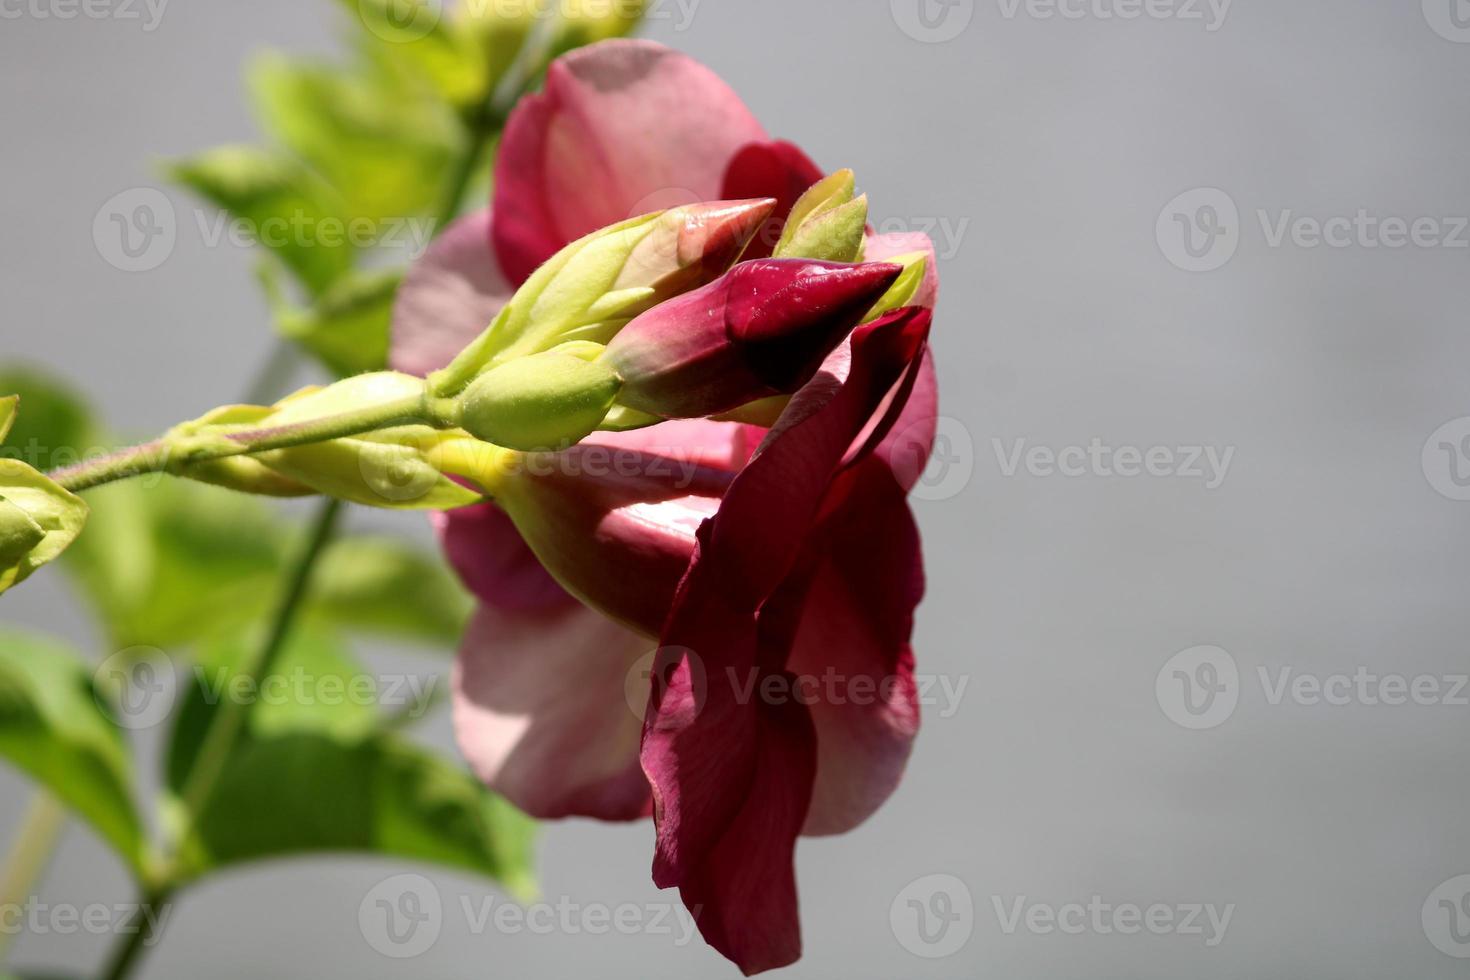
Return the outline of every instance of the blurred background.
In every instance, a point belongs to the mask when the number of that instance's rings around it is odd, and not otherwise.
[[[805,0],[665,0],[639,32],[694,54],[729,81],[773,134],[798,141],[826,168],[854,167],[881,231],[928,230],[938,245],[943,289],[935,334],[944,418],[939,457],[917,492],[930,579],[915,638],[928,711],[905,785],[874,819],[846,837],[803,842],[798,853],[806,954],[792,978],[1149,978],[1463,976],[1470,949],[1469,693],[1470,477],[1470,6],[1459,0],[1383,4],[1377,0]],[[235,397],[273,346],[250,249],[208,240],[196,200],[159,177],[158,161],[257,136],[240,80],[246,62],[265,48],[334,56],[345,21],[327,0],[134,5],[140,17],[57,17],[64,4],[1,1],[0,363],[39,365],[79,386],[115,430],[145,435]],[[139,975],[154,980],[207,976],[684,978],[738,973],[669,918],[671,932],[503,929],[465,913],[503,895],[488,881],[413,863],[342,857],[258,864],[216,876],[184,897]],[[667,904],[649,880],[651,829],[575,822],[544,826],[537,851],[542,902],[584,907]],[[110,200],[142,187],[161,190],[181,216],[174,250],[156,269],[126,273],[101,254],[92,229]],[[438,938],[411,960],[384,957],[359,927],[359,906],[385,879],[421,873],[444,907]],[[51,905],[130,902],[126,873],[89,830],[74,822],[33,899]],[[112,653],[63,575],[41,575],[4,601],[3,623],[60,635],[98,661]],[[91,976],[109,937],[49,930],[16,938],[12,967]],[[376,642],[364,654],[376,668],[431,678],[448,672],[447,654]],[[0,840],[20,825],[32,784],[10,768],[0,772]],[[428,539],[421,517],[352,513],[350,523]],[[138,736],[144,783],[157,779],[152,731]],[[442,707],[419,736],[452,749]]]

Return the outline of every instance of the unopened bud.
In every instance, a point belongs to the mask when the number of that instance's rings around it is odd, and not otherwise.
[[[599,428],[614,403],[622,383],[611,367],[559,349],[510,361],[479,376],[461,396],[460,426],[476,438],[507,448],[525,451],[555,450],[578,442]]]
[[[664,303],[633,321],[612,341],[602,359],[624,380],[618,404],[663,418],[696,418],[727,412],[754,401],[793,392],[810,380],[828,354],[835,349],[902,272],[900,266],[877,263],[854,265],[791,259],[764,259],[739,264],[718,282]]]
[[[476,376],[491,367],[575,341],[606,343],[634,317],[671,297],[714,280],[732,265],[770,214],[774,203],[768,200],[696,204],[638,217],[598,231],[568,246],[545,263],[523,285],[491,325],[446,368],[429,376],[431,391],[442,398],[457,394]]]
[[[806,258],[844,262],[855,262],[861,260],[865,237],[868,206],[866,196],[855,197],[855,176],[851,170],[841,170],[812,186],[795,204],[773,254],[779,258]]]
[[[0,459],[0,594],[25,579],[38,568],[59,556],[81,532],[89,510],[83,501],[25,463],[14,459]],[[0,419],[0,428],[8,428],[9,417]]]

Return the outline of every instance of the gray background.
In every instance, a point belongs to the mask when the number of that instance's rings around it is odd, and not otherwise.
[[[1470,46],[1437,35],[1417,1],[1238,0],[1219,31],[1181,18],[1043,18],[988,0],[953,7],[969,27],[943,44],[907,35],[886,0],[703,0],[682,32],[673,6],[644,32],[703,58],[736,87],[773,133],[799,140],[826,166],[854,166],[880,220],[916,228],[941,219],[964,231],[945,263],[936,338],[955,467],[933,474],[916,506],[926,536],[931,586],[916,633],[921,672],[969,682],[957,713],[930,711],[906,783],[859,832],[803,844],[798,853],[807,955],[791,977],[1460,977],[1465,965],[1435,950],[1420,923],[1421,905],[1441,882],[1470,870],[1469,707],[1269,704],[1256,672],[1464,674],[1470,506],[1435,492],[1420,451],[1440,424],[1470,413],[1469,249],[1270,246],[1257,215],[1420,217],[1470,215]],[[191,226],[158,271],[127,275],[101,261],[89,233],[96,209],[118,191],[153,183],[151,160],[252,135],[239,83],[243,59],[264,46],[332,53],[337,22],[327,1],[173,2],[152,34],[135,22],[13,18],[0,23],[1,356],[48,364],[85,383],[120,428],[153,431],[232,396],[269,347],[247,252],[204,246]],[[186,896],[145,977],[734,977],[735,970],[699,943],[677,949],[669,936],[472,935],[457,907],[489,893],[480,881],[429,871],[450,911],[438,945],[415,961],[383,959],[358,934],[356,908],[369,887],[411,866],[355,859],[281,863],[223,876]],[[666,902],[649,882],[650,829],[575,823],[546,827],[540,857],[544,895],[583,903]],[[994,904],[1086,902],[1095,893],[1110,902],[1235,904],[1225,941],[1208,949],[1202,936],[1005,933]],[[1114,446],[1234,446],[1233,465],[1217,490],[1190,478],[1005,475],[992,440],[1060,448],[1099,438]],[[1161,710],[1154,679],[1171,655],[1203,643],[1228,649],[1241,671],[1237,711],[1214,730],[1186,731]],[[1226,190],[1240,210],[1238,253],[1216,272],[1182,272],[1155,222],[1173,197],[1200,186]],[[914,956],[912,922],[890,927],[890,904],[911,881],[933,873],[957,876],[974,898],[970,940],[947,959]],[[73,828],[40,896],[52,904],[128,900],[123,872],[87,832]],[[98,642],[60,576],[44,574],[5,602],[4,618]],[[14,963],[95,970],[100,938],[22,936]],[[16,826],[28,787],[0,773],[0,830]]]

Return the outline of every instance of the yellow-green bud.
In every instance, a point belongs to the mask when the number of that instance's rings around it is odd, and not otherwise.
[[[0,459],[0,593],[28,577],[36,569],[59,556],[81,532],[89,510],[84,502],[23,462],[13,459]],[[9,419],[0,419],[1,428]]]
[[[849,168],[836,172],[809,188],[793,206],[773,255],[778,258],[806,258],[845,262],[861,261],[865,237],[867,213],[867,197],[855,197],[855,175]]]
[[[923,284],[928,264],[928,255],[923,252],[914,252],[885,260],[904,267],[904,271],[863,320],[864,323],[869,323],[888,313],[910,304]]]
[[[525,451],[556,450],[578,442],[601,426],[622,387],[622,381],[610,367],[572,351],[558,349],[510,361],[479,376],[461,396],[460,426],[477,438],[507,448]]]

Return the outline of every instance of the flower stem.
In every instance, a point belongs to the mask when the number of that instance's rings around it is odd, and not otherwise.
[[[139,900],[140,912],[147,911],[135,917],[135,927],[132,932],[125,934],[110,955],[108,962],[101,975],[106,980],[122,980],[127,977],[139,961],[144,951],[162,938],[155,931],[155,924],[166,920],[157,911],[168,903],[173,893],[173,887],[166,887],[144,895]]]
[[[328,498],[317,512],[307,543],[293,564],[284,590],[279,600],[263,645],[244,666],[241,675],[250,679],[252,689],[256,689],[271,674],[288,639],[310,585],[310,580],[319,556],[334,536],[342,514],[342,501]],[[181,794],[186,818],[192,822],[202,811],[219,780],[227,760],[246,723],[250,702],[223,699],[209,726]]]
[[[75,492],[146,473],[179,472],[196,463],[323,442],[411,422],[438,425],[447,424],[443,416],[423,397],[413,396],[325,418],[262,429],[227,432],[178,433],[51,472],[48,476],[63,488]]]
[[[41,789],[33,798],[6,860],[4,872],[0,879],[0,909],[23,908],[32,895],[53,854],[56,842],[65,826],[67,812],[63,805],[47,791]],[[6,951],[16,935],[9,930],[0,930],[0,964],[4,961]]]

